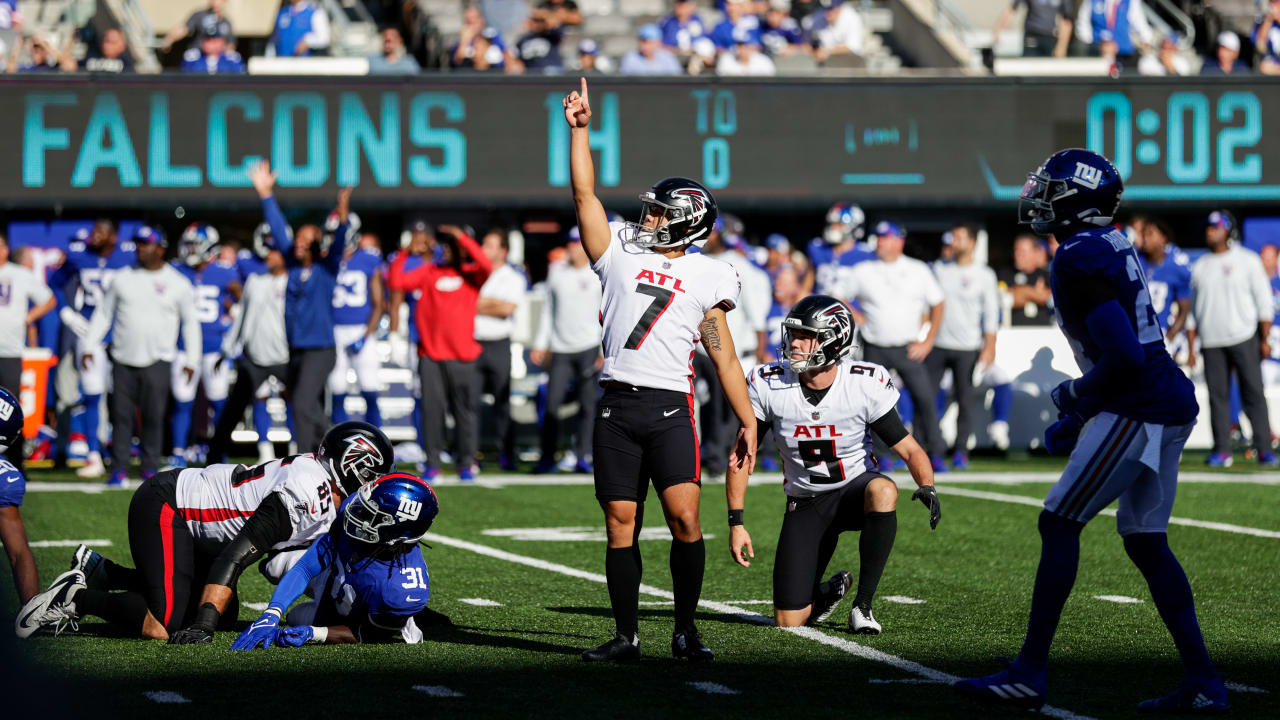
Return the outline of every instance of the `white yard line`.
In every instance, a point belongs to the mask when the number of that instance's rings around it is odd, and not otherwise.
[[[952,487],[944,487],[940,495],[946,496],[951,495],[1038,507],[1043,507],[1043,500],[1027,496]],[[1202,521],[1178,517],[1170,517],[1170,524],[1200,528],[1273,539],[1280,539],[1280,532],[1216,522]],[[1105,509],[1099,514],[1111,517],[1116,517],[1117,510]]]
[[[459,602],[475,606],[486,607],[500,607],[504,605],[499,602],[483,598],[460,598]]]
[[[453,690],[445,686],[435,685],[414,685],[411,689],[425,693],[432,697],[441,698],[453,698],[464,697],[464,694]]]
[[[112,546],[112,541],[108,539],[88,539],[84,540],[49,540],[33,541],[29,542],[29,546],[35,548],[66,547],[76,547],[81,544],[92,547],[105,547]]]
[[[1237,692],[1257,694],[1270,694],[1270,691],[1263,689],[1249,686],[1239,683],[1227,681],[1229,682],[1224,682],[1225,687],[1230,690]]]
[[[717,683],[706,681],[690,681],[687,684],[698,690],[708,694],[727,695],[741,695],[740,691]]]
[[[808,626],[781,630],[831,647],[861,658],[885,664],[923,678],[949,684],[961,678],[900,657],[827,634]],[[429,532],[424,539],[429,542],[466,550],[497,559],[602,584],[608,582],[603,574],[586,571],[537,558],[520,555],[496,548]],[[719,613],[736,616],[746,621],[762,625],[773,625],[772,619],[735,605],[703,600],[699,606]],[[1064,709],[1046,705],[1040,712],[1046,715],[1064,720],[1092,720],[1087,716],[1079,715]],[[675,600],[672,592],[641,583],[640,593],[668,600]]]
[[[142,694],[154,702],[162,704],[184,704],[192,702],[177,692],[171,691],[147,691]]]
[[[1120,595],[1094,595],[1093,598],[1101,600],[1121,604],[1141,604],[1145,602],[1143,599]]]

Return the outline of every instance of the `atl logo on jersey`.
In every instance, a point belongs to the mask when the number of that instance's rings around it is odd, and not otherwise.
[[[663,287],[667,287],[667,281],[672,281],[670,288],[675,291],[683,293],[686,292],[681,285],[680,279],[670,275],[663,273],[645,269],[640,271],[635,279],[638,281],[643,281]]]
[[[811,438],[815,439],[843,437],[843,434],[839,432],[833,424],[825,425],[797,425],[793,432],[793,438]]]

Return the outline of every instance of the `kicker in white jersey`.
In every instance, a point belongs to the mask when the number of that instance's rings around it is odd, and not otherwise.
[[[900,395],[885,367],[871,363],[843,360],[833,383],[819,403],[811,404],[805,397],[798,374],[782,363],[771,363],[754,368],[748,380],[749,394],[755,415],[772,429],[775,443],[783,459],[785,493],[790,497],[809,497],[841,488],[864,472],[876,470],[876,461],[871,452],[872,440],[869,425],[893,410]]]
[[[328,475],[312,454],[286,457],[260,465],[217,464],[204,468],[183,470],[179,475],[176,486],[177,512],[186,522],[198,546],[215,551],[231,542],[269,493],[279,493],[281,502],[289,513],[292,530],[290,538],[275,545],[274,550],[309,544],[322,535],[336,516],[336,508]]]
[[[600,379],[642,387],[688,393],[692,391],[692,353],[700,338],[700,326],[708,312],[716,306],[728,311],[736,307],[740,288],[738,275],[732,266],[701,254],[688,254],[670,259],[652,250],[625,241],[627,234],[633,231],[624,223],[612,221],[610,246],[592,266],[603,285],[602,311],[604,363]]]

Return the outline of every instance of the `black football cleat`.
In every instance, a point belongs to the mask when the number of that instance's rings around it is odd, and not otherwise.
[[[702,643],[699,633],[693,626],[673,633],[672,646],[673,657],[687,659],[692,663],[710,662],[715,658],[712,650]]]
[[[853,579],[851,573],[846,570],[842,570],[820,585],[818,596],[815,600],[809,620],[807,624],[815,624],[827,620],[833,613],[852,585]]]
[[[591,662],[629,662],[639,659],[641,655],[637,634],[631,640],[621,635],[616,635],[613,639],[593,650],[584,651],[581,656],[584,661]]]

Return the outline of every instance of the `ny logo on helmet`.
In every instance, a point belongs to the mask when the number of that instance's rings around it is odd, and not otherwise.
[[[1073,179],[1078,183],[1091,189],[1097,189],[1103,178],[1103,173],[1102,169],[1093,167],[1085,163],[1077,162],[1074,177]]]
[[[343,474],[350,474],[362,479],[373,471],[384,462],[382,455],[378,448],[363,434],[354,434],[345,438],[346,446],[339,462],[339,466]]]
[[[708,200],[706,196],[701,190],[694,188],[685,188],[672,192],[673,197],[684,197],[689,199],[690,203],[690,208],[691,222],[697,223],[707,211]]]
[[[0,399],[0,420],[8,420],[12,417],[15,407],[7,401]]]
[[[402,498],[396,513],[396,517],[401,521],[410,521],[417,520],[420,515],[422,507],[422,503],[408,498]]]

